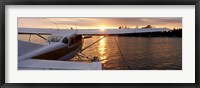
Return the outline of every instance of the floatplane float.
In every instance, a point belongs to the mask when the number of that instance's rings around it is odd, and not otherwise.
[[[83,35],[88,35],[92,36],[103,35],[107,36],[112,35],[136,33],[157,32],[166,31],[170,29],[164,28],[155,28],[135,29],[103,29],[105,30],[98,29],[94,29],[80,30],[82,29],[76,30],[57,30],[49,29],[29,28],[18,28],[18,34],[22,34],[37,35],[47,41],[43,44],[37,44],[25,41],[18,40],[18,70],[41,70],[39,69],[56,70],[61,69],[66,70],[64,69],[73,70],[101,70],[102,68],[101,62],[100,62],[96,56],[94,58],[90,58],[90,59],[85,55],[82,52],[93,44],[99,41],[100,41],[100,39],[90,45],[83,48],[84,39]],[[92,62],[88,63],[78,61],[77,62],[67,61],[74,57],[77,56],[81,59],[81,57],[86,57]],[[42,36],[43,35],[50,35],[47,39]]]

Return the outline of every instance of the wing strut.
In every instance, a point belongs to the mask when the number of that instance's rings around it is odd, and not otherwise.
[[[37,35],[42,38],[42,39],[47,40],[46,38],[38,34],[35,35]]]
[[[29,43],[31,40],[31,34],[29,34]]]

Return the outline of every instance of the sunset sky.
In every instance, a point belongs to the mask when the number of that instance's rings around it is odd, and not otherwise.
[[[136,28],[137,24],[139,28],[149,25],[151,25],[157,28],[163,28],[165,27],[173,29],[174,28],[182,28],[182,18],[180,17],[166,17],[148,18],[143,18],[145,17],[137,18],[90,18],[54,18],[38,17],[32,18],[34,17],[18,17],[18,27],[21,28],[46,28],[55,29],[58,27],[58,29],[70,29],[71,27],[75,29],[99,29],[103,27],[106,28],[117,28],[120,26],[127,26],[131,28]],[[56,26],[57,24],[57,27]]]

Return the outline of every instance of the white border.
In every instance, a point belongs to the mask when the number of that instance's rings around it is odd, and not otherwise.
[[[116,6],[118,5],[106,6],[75,6],[71,5],[47,6],[38,5],[40,6],[33,5],[35,6],[27,5],[6,5],[6,14],[5,12],[6,20],[6,27],[5,25],[6,31],[6,63],[5,61],[6,67],[6,78],[5,82],[8,83],[88,83],[86,82],[92,83],[96,83],[100,82],[107,83],[195,83],[195,5],[176,5],[178,6],[172,5],[159,6],[147,5],[144,6],[140,5],[124,5]],[[183,36],[182,47],[183,53],[182,51],[183,70],[179,71],[167,70],[147,70],[149,71],[141,70],[132,70],[124,71],[120,70],[114,71],[115,70],[103,71],[75,71],[67,70],[45,71],[17,71],[17,17],[183,17]]]

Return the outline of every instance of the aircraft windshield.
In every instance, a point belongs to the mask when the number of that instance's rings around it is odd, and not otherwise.
[[[48,36],[48,41],[51,42],[59,42],[62,38],[62,36],[50,36],[49,38]]]

